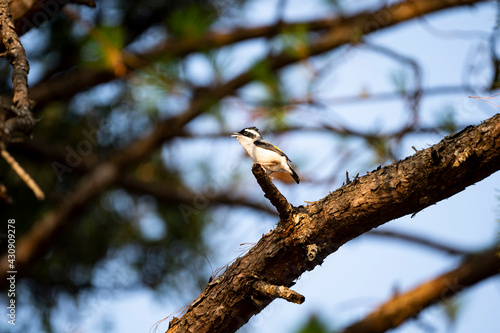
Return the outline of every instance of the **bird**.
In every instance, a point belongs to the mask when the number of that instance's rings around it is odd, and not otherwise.
[[[255,127],[247,127],[238,132],[233,132],[230,137],[235,137],[254,162],[261,165],[269,174],[273,172],[285,172],[291,175],[298,185],[300,181],[300,178],[291,166],[291,161],[283,151],[269,142],[264,140],[258,129]]]

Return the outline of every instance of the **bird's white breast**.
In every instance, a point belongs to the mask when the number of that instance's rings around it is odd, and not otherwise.
[[[262,164],[265,169],[270,172],[272,171],[275,172],[283,170],[283,166],[287,165],[286,157],[281,155],[276,152],[255,146],[252,139],[244,137],[238,137],[239,142],[245,150],[255,163]]]

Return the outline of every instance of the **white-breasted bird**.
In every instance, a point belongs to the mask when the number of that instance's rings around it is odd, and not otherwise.
[[[274,145],[263,139],[259,131],[256,127],[249,127],[237,132],[233,132],[230,136],[236,137],[238,141],[255,163],[260,164],[268,173],[277,172],[285,172],[291,175],[298,185],[300,181],[298,174],[293,169],[291,165],[291,161],[284,152]]]

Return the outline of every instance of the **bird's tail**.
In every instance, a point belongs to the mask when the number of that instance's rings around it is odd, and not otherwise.
[[[300,178],[299,177],[290,164],[289,162],[288,165],[290,172],[291,175],[297,184],[301,183],[300,182]]]

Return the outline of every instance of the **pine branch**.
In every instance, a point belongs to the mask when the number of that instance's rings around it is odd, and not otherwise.
[[[8,142],[10,141],[12,133],[16,131],[20,131],[27,134],[31,132],[35,122],[31,112],[31,103],[29,97],[28,78],[29,66],[24,48],[14,27],[14,22],[7,0],[0,0],[0,26],[1,40],[6,50],[5,55],[12,67],[12,79],[13,93],[11,110],[15,112],[15,117],[6,120],[5,109],[0,110],[2,112],[0,130],[0,147],[1,155],[4,159],[34,193],[39,200],[43,200],[45,196],[37,184],[31,177],[5,149]]]
[[[11,134],[16,131],[20,131],[29,135],[34,125],[35,121],[31,113],[28,84],[28,80],[29,64],[26,58],[26,54],[14,26],[14,22],[7,0],[0,0],[0,25],[1,39],[6,51],[5,55],[11,64],[13,69],[12,77],[13,93],[13,106],[12,110],[16,113],[16,118],[7,119],[3,128],[3,132],[0,134],[4,142],[8,141]]]
[[[500,169],[500,113],[479,125],[468,127],[456,134],[446,137],[437,144],[403,160],[373,171],[342,187],[322,199],[303,207],[295,208],[285,228],[277,228],[267,234],[244,256],[236,260],[216,281],[209,283],[196,302],[191,305],[183,316],[172,325],[168,332],[234,332],[256,314],[269,304],[269,298],[255,299],[253,285],[256,276],[272,285],[290,287],[301,274],[322,263],[324,259],[348,241],[380,225],[399,217],[417,212],[457,193]]]
[[[422,284],[404,294],[396,295],[388,301],[380,306],[363,319],[351,325],[341,332],[346,333],[370,333],[385,332],[390,329],[397,327],[407,320],[413,318],[426,308],[440,301],[443,301],[464,289],[492,276],[500,273],[500,258],[497,247],[480,254],[473,255],[462,262],[457,268],[429,281]]]

